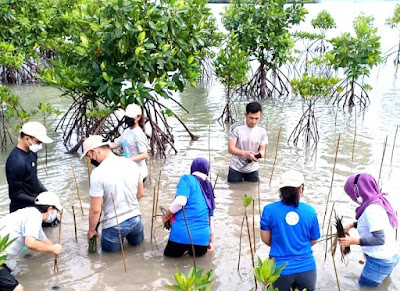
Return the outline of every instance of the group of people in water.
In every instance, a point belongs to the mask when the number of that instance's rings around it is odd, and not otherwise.
[[[149,149],[146,136],[139,124],[142,114],[140,106],[131,103],[125,110],[126,128],[118,139],[113,142],[106,141],[99,135],[88,136],[83,143],[83,157],[88,157],[95,166],[90,177],[90,199],[88,241],[94,236],[99,236],[98,226],[101,221],[101,247],[103,252],[117,252],[121,250],[120,236],[134,247],[144,242],[144,233],[139,202],[144,193],[143,183],[148,175],[146,161]],[[41,227],[57,225],[57,215],[63,208],[57,195],[48,191],[39,181],[37,175],[37,152],[43,144],[53,142],[47,135],[46,128],[38,122],[28,122],[22,127],[18,143],[9,156],[6,163],[6,174],[9,187],[10,213],[0,219],[0,237],[8,234],[13,243],[6,249],[8,256],[0,271],[0,290],[23,290],[22,286],[11,273],[13,260],[26,248],[37,251],[49,252],[59,255],[63,246],[50,242]],[[292,169],[282,174],[279,188],[280,200],[265,206],[261,215],[260,232],[262,241],[270,247],[269,257],[275,258],[277,266],[286,264],[274,286],[282,291],[292,288],[315,290],[317,274],[312,248],[320,237],[320,228],[316,212],[312,206],[300,201],[304,194],[305,177],[298,171]],[[342,248],[360,244],[366,257],[366,262],[359,280],[360,286],[378,286],[392,272],[399,259],[395,237],[398,221],[396,212],[379,188],[374,178],[368,173],[353,174],[347,179],[344,189],[348,196],[359,205],[356,209],[356,220],[345,226],[346,234],[352,228],[358,229],[359,237],[346,236],[338,239]],[[189,174],[180,177],[175,197],[163,214],[162,221],[171,232],[163,254],[168,257],[180,257],[187,253],[192,256],[201,256],[214,249],[214,226],[213,219],[215,207],[214,190],[209,180],[210,162],[200,157],[193,160]],[[268,143],[267,131],[258,124],[263,110],[259,102],[250,102],[246,107],[245,120],[233,124],[230,129],[228,148],[231,157],[227,181],[231,184],[243,181],[259,182],[258,163]],[[116,155],[112,149],[122,148],[123,156]]]

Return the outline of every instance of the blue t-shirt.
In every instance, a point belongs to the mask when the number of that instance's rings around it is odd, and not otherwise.
[[[271,247],[269,256],[275,258],[277,267],[287,262],[286,266],[282,271],[281,275],[287,275],[309,271],[316,268],[315,262],[311,248],[311,241],[316,240],[320,237],[319,226],[317,216],[314,208],[304,203],[299,203],[297,208],[292,205],[287,205],[280,201],[265,206],[263,212],[261,220],[261,229],[267,231],[271,231]]]
[[[209,215],[208,208],[199,183],[195,177],[191,175],[183,175],[180,179],[177,188],[176,196],[183,196],[187,197],[187,203],[185,207],[185,211],[192,239],[194,245],[207,246],[209,245],[210,236]],[[186,244],[190,244],[190,240],[188,234],[182,209],[176,213],[175,220],[172,224],[169,240],[179,243]]]

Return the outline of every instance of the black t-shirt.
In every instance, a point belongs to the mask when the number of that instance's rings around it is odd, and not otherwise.
[[[25,207],[34,205],[34,202],[37,195],[47,190],[38,179],[37,174],[37,154],[32,152],[33,151],[26,152],[16,146],[11,152],[7,160],[5,169],[6,171],[6,175],[9,187],[9,196],[11,200],[10,207],[10,213]]]

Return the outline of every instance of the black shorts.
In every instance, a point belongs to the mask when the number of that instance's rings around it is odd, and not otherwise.
[[[175,242],[168,240],[167,246],[166,247],[164,251],[164,255],[168,257],[181,257],[186,251],[191,256],[193,256],[193,252],[192,247],[190,244],[183,244]],[[198,257],[202,256],[207,252],[208,248],[208,246],[193,245],[195,253],[195,256]]]
[[[5,291],[11,291],[15,289],[19,284],[19,283],[14,277],[11,273],[11,271],[7,266],[6,264],[3,264],[1,269],[0,272],[0,290]]]

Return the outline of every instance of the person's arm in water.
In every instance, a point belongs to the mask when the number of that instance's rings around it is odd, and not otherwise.
[[[251,151],[246,151],[239,149],[236,146],[236,142],[238,142],[234,139],[229,139],[228,142],[228,152],[233,155],[246,157],[245,158],[256,162],[259,160],[254,156],[258,153],[254,153]]]
[[[101,210],[101,206],[103,202],[103,197],[91,197],[90,207],[89,212],[89,229],[87,235],[87,239],[90,240],[93,236],[97,235],[96,226],[100,218]]]
[[[269,246],[271,246],[271,232],[266,230],[262,230],[260,231],[261,233],[261,238],[264,243]]]
[[[44,241],[37,240],[36,238],[30,236],[26,236],[28,237],[25,237],[25,245],[30,249],[36,251],[49,252],[53,253],[57,255],[61,253],[62,248],[61,244],[53,244],[50,240],[50,244],[48,240]]]

